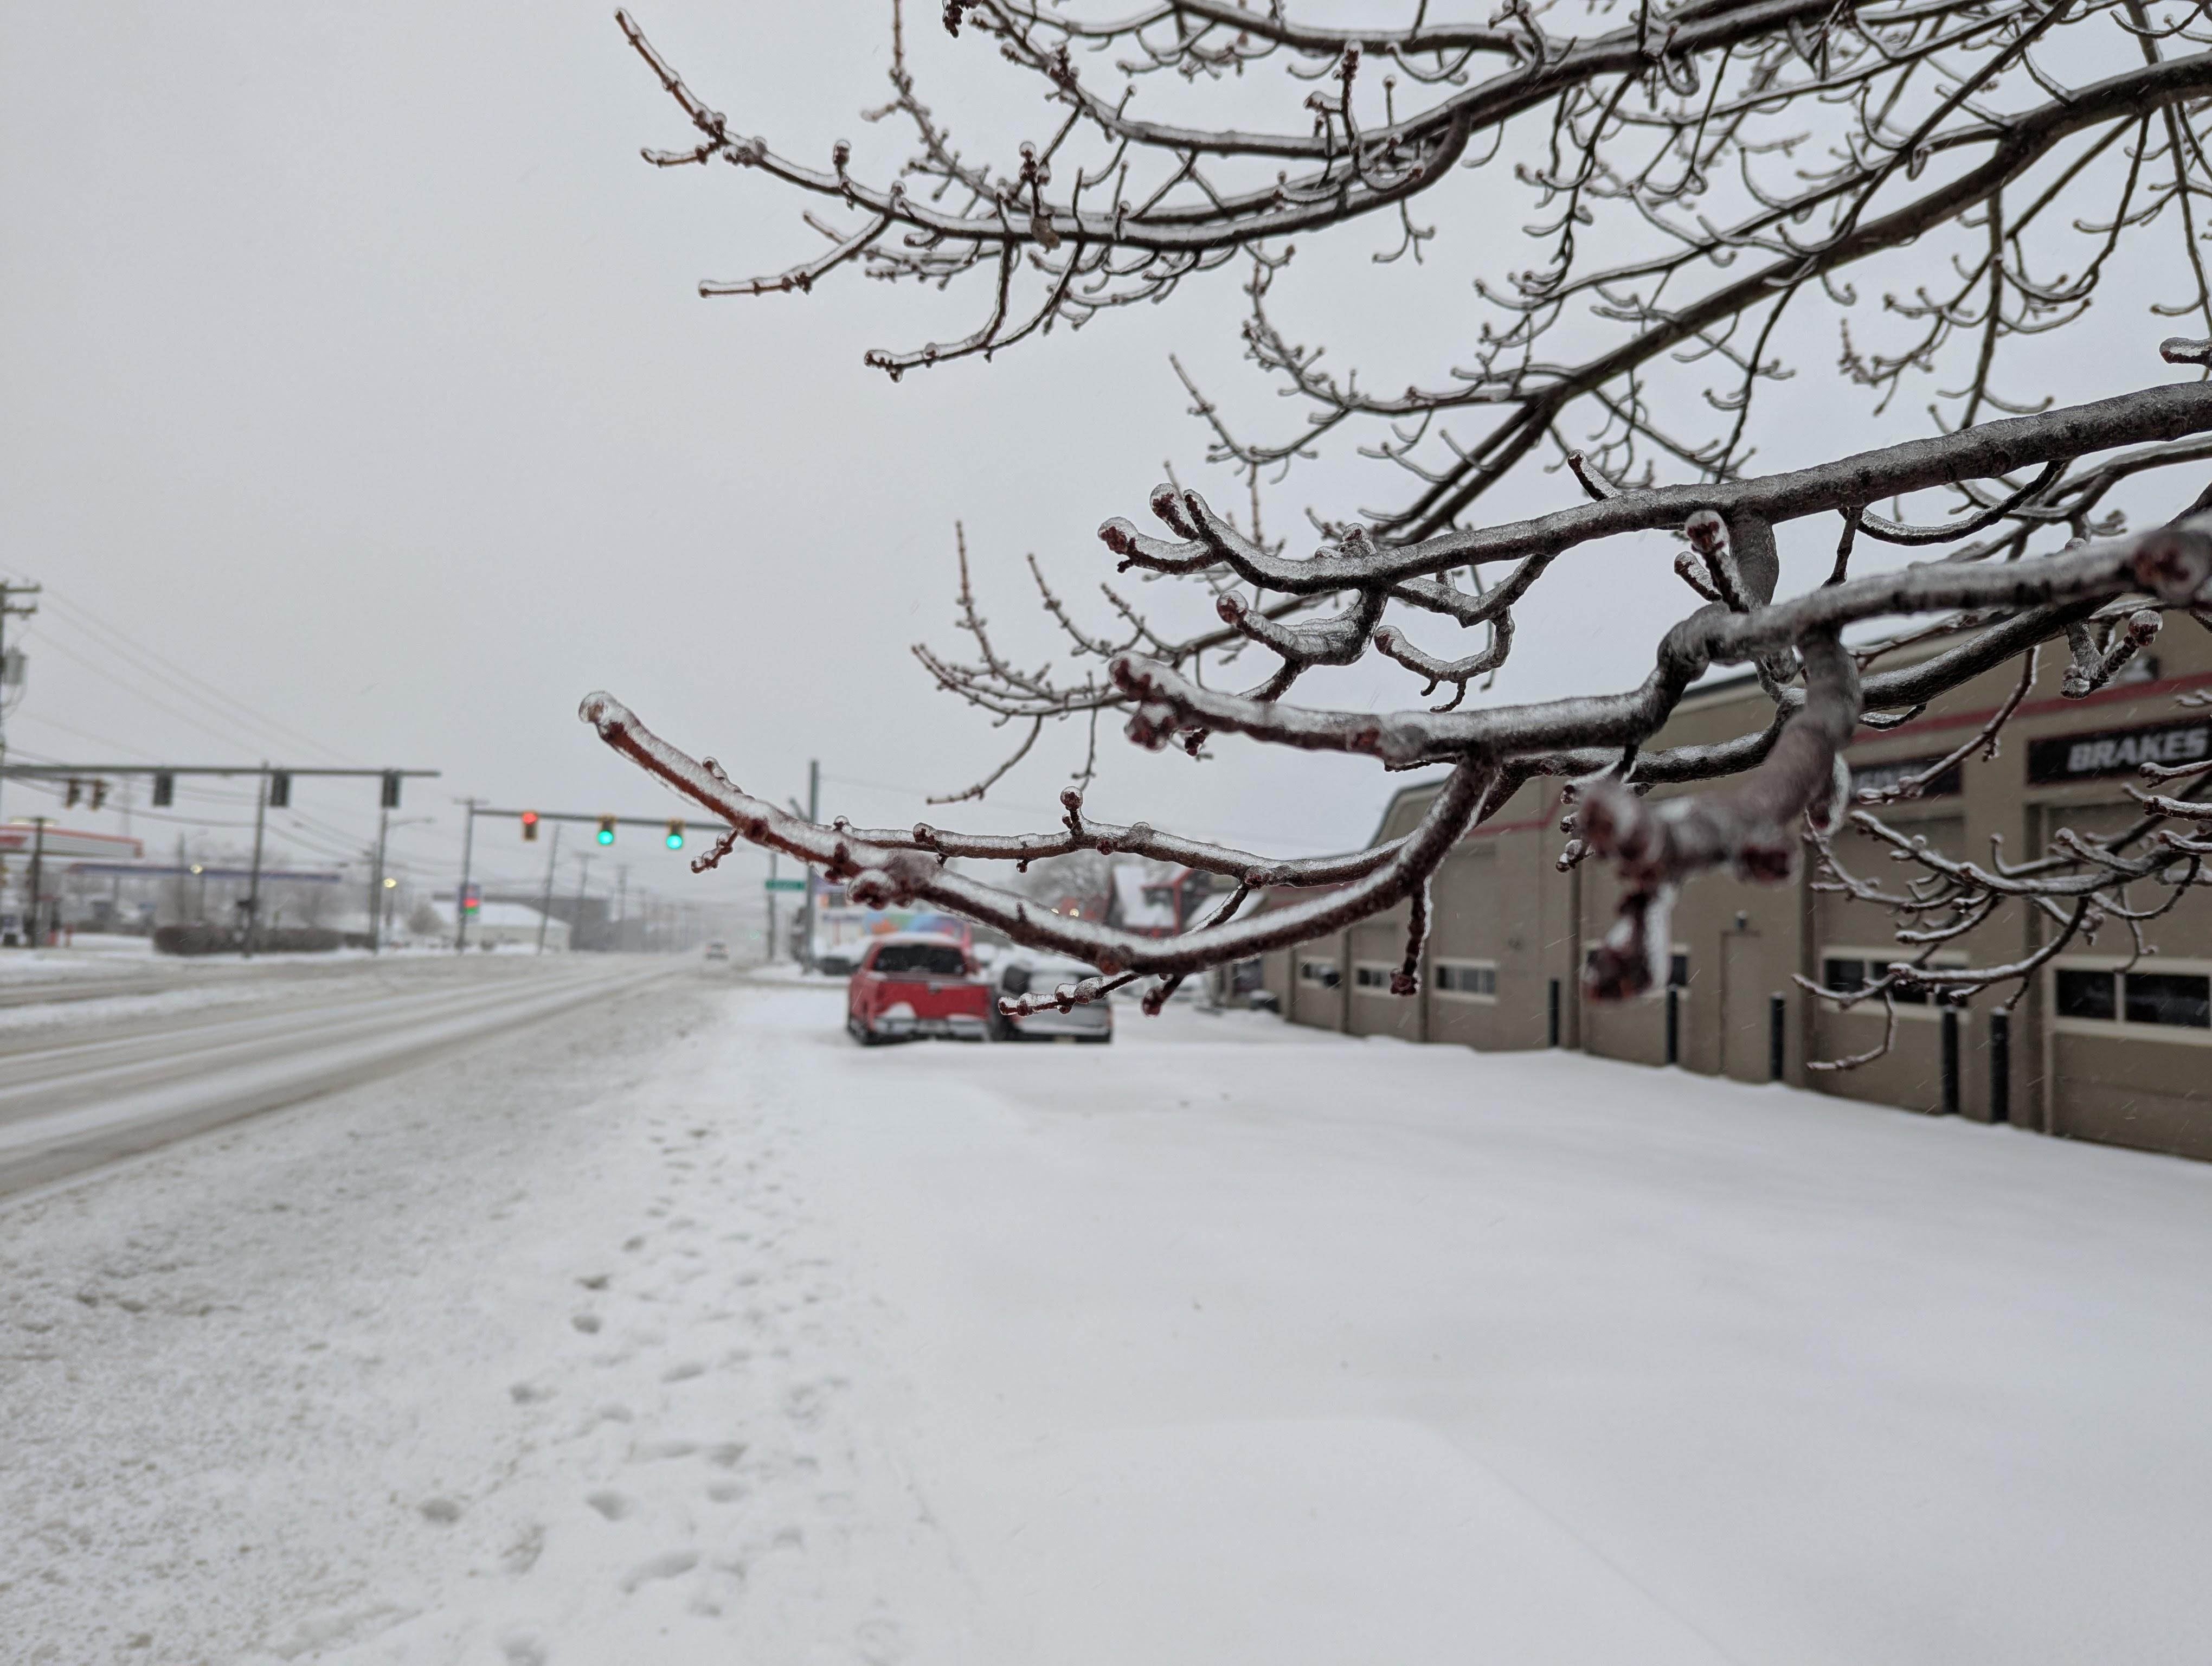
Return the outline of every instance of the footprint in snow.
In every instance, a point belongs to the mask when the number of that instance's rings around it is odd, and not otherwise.
[[[830,1391],[842,1384],[833,1381],[823,1384],[801,1384],[790,1390],[785,1397],[784,1410],[787,1419],[803,1425],[811,1425],[819,1420],[826,1409]]]
[[[600,1490],[586,1495],[584,1502],[608,1522],[617,1522],[629,1515],[632,1507],[630,1500],[621,1493],[608,1490]]]
[[[417,1506],[418,1513],[427,1521],[434,1524],[447,1525],[458,1521],[462,1512],[459,1504],[440,1495],[425,1500]]]
[[[605,1290],[610,1283],[611,1275],[606,1273],[577,1277],[575,1282],[581,1287],[594,1292]]]
[[[896,1622],[885,1618],[876,1618],[865,1622],[856,1629],[855,1643],[861,1658],[869,1666],[890,1666],[904,1657],[907,1652],[907,1642],[902,1627]]]
[[[536,1564],[544,1549],[546,1533],[542,1524],[532,1523],[520,1530],[501,1554],[501,1566],[508,1573],[518,1576],[528,1573]]]
[[[619,1583],[624,1593],[632,1593],[647,1583],[678,1577],[692,1570],[698,1563],[697,1553],[687,1550],[665,1552],[636,1566]]]
[[[664,1372],[661,1379],[664,1383],[675,1383],[697,1377],[704,1374],[707,1368],[703,1364],[696,1361],[686,1361],[674,1365]]]
[[[602,1322],[597,1314],[584,1312],[572,1316],[570,1323],[577,1331],[587,1335],[596,1334],[602,1329]]]
[[[680,1458],[691,1456],[700,1450],[697,1443],[678,1438],[634,1444],[631,1455],[634,1461],[652,1461]]]
[[[527,1405],[543,1402],[552,1398],[556,1391],[552,1387],[521,1381],[511,1385],[508,1391],[512,1401],[518,1405]]]

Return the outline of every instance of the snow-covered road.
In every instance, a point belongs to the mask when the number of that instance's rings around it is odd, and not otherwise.
[[[33,1661],[529,1663],[1625,1663],[2201,1662],[2212,1621],[2212,1168],[1591,1061],[1352,1042],[1243,1015],[1127,1018],[1113,1049],[849,1046],[835,992],[687,978],[419,1073],[227,1129],[0,1216],[0,1657]]]
[[[179,1137],[413,1066],[506,1029],[537,1023],[615,990],[670,975],[675,963],[642,958],[487,961],[441,957],[409,961],[388,976],[374,963],[356,963],[351,976],[274,979],[263,987],[212,984],[163,992],[187,1003],[155,1016],[116,1013],[133,997],[92,998],[44,1014],[35,1006],[9,1015],[21,1020],[46,1017],[44,1025],[19,1025],[0,1049],[0,1197],[158,1146]]]

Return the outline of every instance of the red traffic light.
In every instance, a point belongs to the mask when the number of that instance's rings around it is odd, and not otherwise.
[[[538,836],[538,828],[540,818],[538,813],[534,811],[526,810],[520,813],[522,836],[525,841],[535,840]]]

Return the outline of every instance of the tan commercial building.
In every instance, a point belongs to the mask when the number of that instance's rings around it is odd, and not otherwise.
[[[2212,1159],[2212,894],[2197,889],[2145,930],[2156,956],[2135,962],[2126,927],[2115,920],[2041,969],[2012,1012],[1997,1011],[2011,984],[1954,1005],[1926,997],[1899,1003],[1894,1041],[1886,1056],[1849,1071],[1806,1068],[1876,1049],[1886,1021],[1878,1000],[1845,1012],[1808,994],[1793,975],[1846,988],[1909,956],[1882,907],[1815,891],[1811,861],[1794,884],[1762,887],[1712,873],[1686,885],[1674,911],[1671,975],[1666,990],[1610,1006],[1581,999],[1577,969],[1612,921],[1617,892],[1612,873],[1595,859],[1563,875],[1559,781],[1529,783],[1487,824],[1467,835],[1433,881],[1433,922],[1419,995],[1392,996],[1389,978],[1405,953],[1405,908],[1319,941],[1264,958],[1260,977],[1291,1022],[1490,1050],[1564,1046],[1613,1058],[1759,1082],[1773,1079],[1889,1106],[2012,1122],[2046,1133]],[[1949,856],[2017,861],[2063,827],[2099,837],[2135,822],[2138,763],[2212,763],[2212,635],[2172,616],[2130,680],[2076,701],[2058,696],[2064,648],[2045,648],[2039,679],[2005,730],[1996,759],[1972,753],[1922,795],[1881,810],[1887,824]],[[1949,694],[1899,728],[1863,733],[1848,756],[1859,786],[1885,784],[1935,763],[1976,733],[2014,690],[2017,662]],[[1749,677],[1705,684],[1685,700],[1654,746],[1719,741],[1764,727],[1771,707]],[[2010,903],[1936,958],[1936,964],[2003,964],[2048,941],[2052,925],[2040,911]],[[1835,841],[1844,867],[1893,891],[1918,872],[1856,830]],[[1411,830],[1435,789],[1405,789],[1386,808],[1377,841]]]

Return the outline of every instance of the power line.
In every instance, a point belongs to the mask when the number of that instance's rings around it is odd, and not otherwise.
[[[167,708],[175,718],[202,733],[231,745],[245,745],[251,750],[260,751],[264,745],[240,733],[234,726],[219,728],[185,710],[179,709],[173,702],[98,664],[48,631],[40,631],[35,639],[40,646],[56,650],[100,678],[157,709]]]
[[[120,642],[131,648],[137,657],[125,661],[134,670],[146,672],[234,723],[242,721],[268,734],[283,738],[289,746],[305,746],[309,751],[352,763],[324,744],[271,717],[127,634],[64,593],[55,593],[52,599],[59,606],[57,619],[84,635],[104,650],[113,652],[112,642]]]

